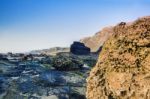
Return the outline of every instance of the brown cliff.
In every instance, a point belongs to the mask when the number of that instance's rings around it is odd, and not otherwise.
[[[87,37],[80,40],[80,42],[84,43],[85,45],[86,46],[90,48],[91,50],[91,52],[97,52],[99,49],[104,43],[113,33],[113,27],[107,27],[103,28],[100,32],[97,32],[94,36],[90,37]]]
[[[114,32],[115,32],[105,43],[99,57],[97,64],[92,70],[90,73],[90,75],[87,80],[87,99],[150,99],[150,17],[145,17],[137,20],[131,24],[126,25],[126,23],[121,23],[114,27]]]

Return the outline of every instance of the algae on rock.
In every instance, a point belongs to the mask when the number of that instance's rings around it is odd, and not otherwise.
[[[115,32],[105,43],[101,52],[97,63],[90,73],[90,75],[87,80],[87,94],[86,92],[87,99],[150,99],[150,17],[143,17],[130,24],[125,24],[127,23],[121,24],[121,23],[114,27],[114,32]]]

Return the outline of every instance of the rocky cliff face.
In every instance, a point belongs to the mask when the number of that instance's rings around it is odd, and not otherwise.
[[[84,43],[85,45],[86,46],[90,48],[92,52],[97,52],[99,49],[104,43],[113,33],[113,27],[105,27],[105,28],[101,30],[101,31],[96,33],[95,35],[91,37],[87,37],[80,40],[80,42]]]
[[[114,27],[114,32],[115,32],[105,43],[99,57],[97,64],[92,70],[90,73],[90,75],[87,80],[87,99],[150,99],[150,17],[145,17],[137,20],[131,24],[121,23]]]

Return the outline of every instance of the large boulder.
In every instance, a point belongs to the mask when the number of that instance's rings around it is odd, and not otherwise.
[[[144,18],[140,18],[131,24],[121,23],[114,27],[114,32],[115,32],[105,43],[99,57],[97,64],[92,70],[90,73],[90,75],[87,80],[87,94],[86,92],[87,99],[150,99],[150,17],[142,17]]]
[[[90,48],[86,47],[83,43],[78,42],[74,42],[71,46],[70,48],[70,52],[74,53],[72,54],[83,55],[90,54]]]

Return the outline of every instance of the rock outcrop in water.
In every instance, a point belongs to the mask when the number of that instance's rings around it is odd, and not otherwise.
[[[150,99],[150,17],[143,17],[130,24],[122,23],[124,24],[121,23],[114,27],[114,32],[115,32],[105,43],[99,57],[97,64],[92,70],[90,73],[90,75],[87,80],[87,99]]]
[[[77,55],[85,55],[90,54],[90,48],[87,47],[83,44],[85,43],[75,42],[71,45],[70,50],[70,52]]]

